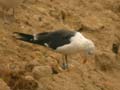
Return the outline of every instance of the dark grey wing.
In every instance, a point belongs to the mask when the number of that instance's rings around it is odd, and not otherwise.
[[[61,30],[57,31],[49,33],[49,40],[47,44],[49,44],[47,45],[53,49],[55,49],[60,46],[70,43],[70,38],[75,35],[75,32],[74,31],[64,30]]]
[[[34,39],[34,36],[29,34],[28,34],[17,32],[14,33],[17,34],[21,37],[19,38],[17,38],[17,39],[27,42],[31,43],[45,46],[45,43],[48,44],[49,47],[53,49],[55,49],[60,46],[70,43],[70,38],[75,35],[75,32],[74,31],[64,30],[56,30],[58,31],[51,32],[47,32],[39,33],[36,35],[36,39]]]
[[[48,43],[49,39],[48,34],[50,33],[48,32],[42,32],[44,33],[40,33],[36,34],[35,38],[36,36],[36,40],[34,40],[34,44],[35,43],[39,45],[43,45],[43,47],[45,43]]]

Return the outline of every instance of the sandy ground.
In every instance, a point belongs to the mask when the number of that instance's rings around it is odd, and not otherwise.
[[[115,53],[113,46],[113,44],[118,48],[120,44],[120,0],[62,0],[27,0],[22,4],[15,8],[15,13],[13,18],[10,10],[4,14],[2,9],[0,9],[0,90],[120,90],[120,50],[118,49],[118,53]],[[60,71],[59,66],[62,64],[58,64],[57,61],[62,61],[61,55],[41,46],[35,45],[20,41],[15,39],[13,33],[17,31],[31,34],[46,31],[52,31],[58,29],[64,29],[77,30],[84,34],[87,38],[91,39],[95,43],[96,49],[96,53],[94,57],[89,57],[86,63],[83,63],[84,57],[80,53],[76,55],[69,57],[69,62],[70,66],[69,70]],[[52,74],[54,69],[58,74]]]

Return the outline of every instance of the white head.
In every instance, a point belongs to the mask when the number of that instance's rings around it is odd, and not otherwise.
[[[87,39],[86,42],[85,46],[84,47],[85,52],[89,55],[93,55],[95,52],[95,46],[93,42],[92,41]]]

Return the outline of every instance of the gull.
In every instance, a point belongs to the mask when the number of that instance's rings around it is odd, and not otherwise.
[[[88,55],[93,55],[95,51],[95,46],[92,40],[88,39],[81,33],[77,31],[74,31],[62,29],[60,30],[59,30],[48,32],[44,32],[36,34],[31,35],[29,34],[18,32],[13,32],[19,36],[21,36],[17,38],[17,39],[27,42],[40,45],[44,46],[48,48],[51,48],[53,51],[63,54],[64,57],[63,62],[63,69],[67,69],[68,67],[68,60],[67,56],[73,54],[79,53],[80,52],[84,52],[86,57]]]

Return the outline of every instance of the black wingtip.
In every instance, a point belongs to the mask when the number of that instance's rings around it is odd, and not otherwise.
[[[16,35],[15,38],[19,40],[30,42],[33,40],[33,35],[23,33],[19,32],[14,32],[12,33]]]
[[[24,33],[17,32],[13,32],[13,34],[22,35]]]

